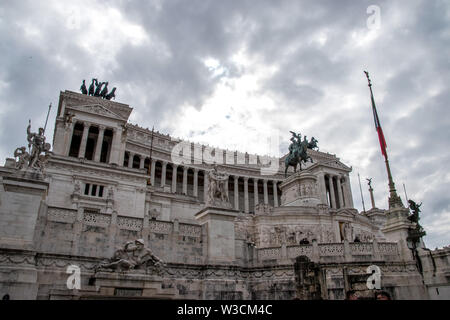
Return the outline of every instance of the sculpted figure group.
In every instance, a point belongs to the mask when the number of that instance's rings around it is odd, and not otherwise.
[[[210,171],[209,176],[208,197],[207,202],[208,205],[221,206],[230,206],[229,202],[229,198],[227,185],[228,183],[229,175],[224,172],[219,172],[217,165]]]
[[[14,156],[17,160],[16,165],[17,170],[30,168],[42,171],[49,158],[52,154],[51,150],[51,145],[45,142],[44,129],[40,127],[37,133],[31,133],[31,120],[29,120],[29,124],[27,130],[28,152],[25,146],[17,148],[14,152]]]
[[[108,86],[109,82],[99,82],[96,78],[92,79],[92,80],[91,84],[87,90],[86,84],[84,79],[83,82],[80,88],[81,93],[87,95],[91,96],[100,97],[107,100],[115,99],[115,95],[116,87],[113,88],[111,92],[108,93]],[[105,85],[104,87],[102,86]]]
[[[133,269],[140,269],[155,268],[159,270],[164,266],[164,262],[152,253],[150,249],[146,247],[143,239],[138,239],[134,241],[130,241],[125,244],[123,248],[119,248],[114,254],[112,258],[105,262],[101,263],[97,266],[96,270],[103,269],[107,269],[119,271],[125,271]]]

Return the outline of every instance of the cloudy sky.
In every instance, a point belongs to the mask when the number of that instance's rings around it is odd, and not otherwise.
[[[33,131],[44,124],[49,102],[57,106],[59,92],[66,90],[78,91],[83,79],[97,78],[117,88],[117,100],[134,107],[131,122],[182,138],[230,149],[265,154],[269,153],[267,138],[280,139],[280,152],[286,153],[291,130],[318,138],[320,150],[338,155],[345,164],[353,167],[352,187],[355,206],[362,211],[357,172],[362,178],[366,207],[371,207],[365,177],[372,177],[377,207],[386,208],[388,192],[387,178],[370,107],[369,92],[363,70],[370,71],[380,119],[386,137],[393,175],[404,202],[403,182],[410,198],[422,203],[422,222],[428,234],[425,239],[427,246],[433,248],[450,244],[450,112],[449,108],[450,6],[447,1],[299,1],[250,1],[188,0],[102,1],[98,0],[66,1],[20,1],[0,2],[0,160],[11,156],[15,148],[26,143],[25,131],[28,119],[32,119]],[[48,139],[52,141],[55,107],[49,119]]]

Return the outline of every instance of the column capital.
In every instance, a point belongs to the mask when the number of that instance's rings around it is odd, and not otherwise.
[[[263,179],[263,183],[266,184],[267,184],[269,180],[267,179]]]
[[[194,173],[198,173],[200,170],[201,169],[195,168],[193,168]]]
[[[249,178],[249,177],[244,176],[243,178],[245,182],[248,182]]]
[[[98,124],[99,130],[103,131],[106,130],[107,126],[103,125],[99,125]]]

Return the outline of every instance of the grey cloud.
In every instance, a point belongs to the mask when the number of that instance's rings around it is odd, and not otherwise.
[[[402,195],[402,183],[406,181],[409,197],[423,202],[423,222],[425,226],[442,220],[442,215],[449,212],[448,182],[445,178],[449,171],[450,114],[448,108],[449,60],[449,6],[447,1],[376,1],[381,8],[382,28],[375,40],[359,46],[354,37],[367,36],[366,9],[373,1],[184,1],[99,1],[105,9],[116,8],[126,20],[141,26],[150,40],[137,45],[126,40],[113,58],[114,63],[106,64],[96,55],[79,46],[75,40],[98,22],[90,21],[79,29],[70,30],[64,26],[69,17],[57,14],[50,2],[10,1],[0,4],[0,157],[10,156],[14,148],[25,143],[25,128],[28,117],[33,119],[33,128],[43,124],[49,101],[57,103],[60,90],[78,90],[82,79],[99,78],[118,88],[117,101],[129,103],[134,109],[133,122],[170,133],[180,123],[170,122],[165,129],[158,124],[180,112],[183,105],[189,104],[200,110],[203,104],[213,93],[221,77],[213,77],[202,62],[208,57],[216,58],[227,71],[221,76],[238,78],[247,71],[234,63],[231,57],[244,47],[249,56],[257,61],[260,68],[277,67],[277,72],[266,80],[257,94],[270,97],[280,107],[275,111],[261,115],[265,126],[285,132],[295,130],[319,139],[321,150],[336,154],[353,167],[352,187],[355,204],[361,209],[357,171],[364,177],[374,177],[376,203],[380,207],[387,207],[387,186],[385,169],[372,119],[368,89],[362,70],[368,67],[373,79],[375,96],[388,146],[392,169],[398,192]],[[431,247],[449,244],[450,238],[446,235],[429,232],[426,241]],[[350,98],[352,106],[336,105],[329,95],[330,91]],[[244,103],[237,122],[243,125],[250,119]],[[28,37],[22,27],[27,24],[38,35]],[[211,128],[192,128],[192,134],[203,131],[206,135]],[[286,152],[288,144],[281,140],[281,150]],[[54,110],[48,127],[52,129],[54,122]],[[363,185],[367,207],[369,199],[366,189]],[[326,42],[317,41],[321,35],[326,35]],[[432,177],[442,177],[442,181],[435,181]],[[92,47],[94,53],[102,47]]]

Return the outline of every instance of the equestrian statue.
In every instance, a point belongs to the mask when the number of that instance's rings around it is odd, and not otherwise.
[[[300,172],[301,170],[301,166],[302,160],[305,164],[309,160],[313,163],[313,159],[308,155],[307,150],[312,149],[318,148],[318,141],[313,136],[309,142],[305,135],[302,142],[301,138],[301,134],[290,131],[292,133],[291,142],[289,149],[289,154],[285,160],[285,177],[286,177],[289,166],[294,166],[294,172],[296,172],[297,164],[301,165],[300,166]]]

